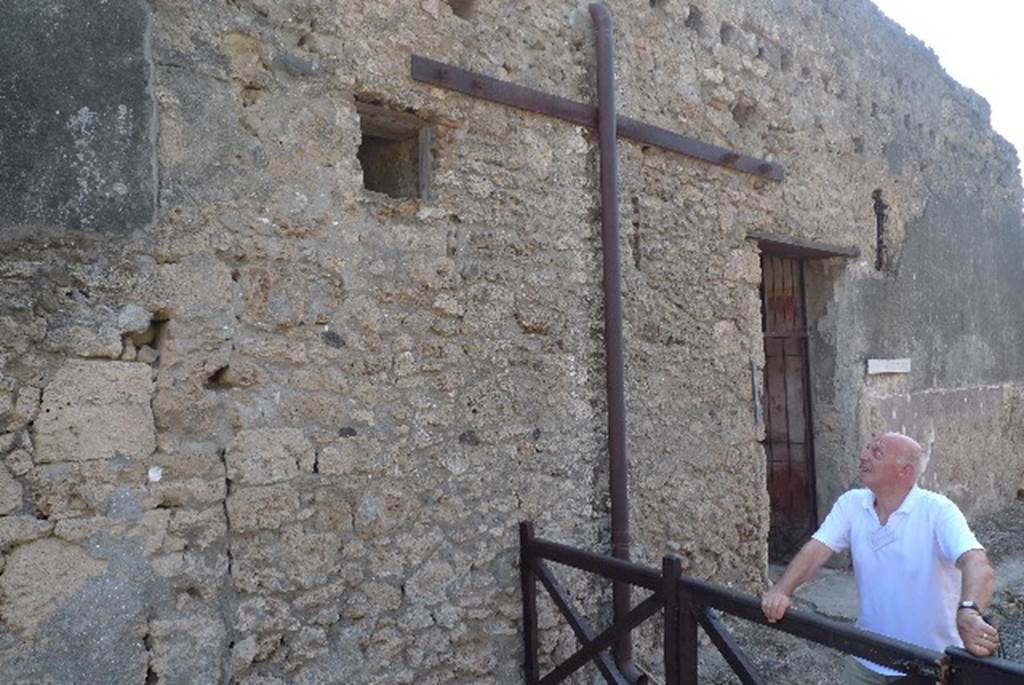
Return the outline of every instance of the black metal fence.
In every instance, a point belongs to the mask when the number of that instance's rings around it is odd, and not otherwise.
[[[529,685],[550,685],[561,682],[589,662],[594,663],[608,684],[628,685],[608,649],[619,638],[661,611],[664,624],[664,669],[666,685],[697,684],[698,624],[705,632],[744,685],[751,685],[771,682],[758,671],[717,616],[717,610],[904,672],[899,683],[958,685],[1024,685],[1024,665],[999,658],[980,659],[961,649],[951,648],[942,653],[894,640],[796,609],[790,609],[782,620],[771,624],[764,618],[759,599],[681,575],[681,559],[675,555],[664,556],[661,571],[607,556],[603,556],[535,537],[531,522],[520,523],[521,563],[525,652],[525,682]],[[650,595],[610,627],[598,634],[574,605],[547,562],[553,562],[651,591]],[[543,585],[580,642],[580,649],[541,678],[538,660],[537,581]]]

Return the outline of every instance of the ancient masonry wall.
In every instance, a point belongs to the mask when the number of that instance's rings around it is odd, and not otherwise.
[[[597,550],[608,548],[596,136],[588,130],[416,83],[409,78],[409,54],[417,53],[574,99],[593,100],[593,37],[585,2],[466,0],[346,0],[342,2],[131,0],[84,4],[37,0],[0,8],[0,620],[0,679],[6,682],[511,683],[521,680],[516,522],[531,518],[543,536]],[[609,2],[615,19],[619,103],[624,114],[784,164],[785,182],[759,180],[633,143],[620,143],[627,379],[635,558],[652,565],[669,550],[683,555],[685,572],[753,591],[764,581],[768,520],[762,428],[754,423],[750,366],[762,366],[758,247],[746,235],[753,230],[860,249],[863,258],[812,263],[816,419],[823,507],[852,479],[852,456],[869,428],[906,426],[934,443],[934,479],[974,513],[997,508],[1022,485],[1021,185],[1012,148],[989,129],[986,104],[945,76],[931,53],[862,0],[769,2]],[[379,148],[384,169],[407,162],[416,147],[389,139],[413,121],[423,122],[432,171],[428,189],[399,178],[399,198],[365,189],[361,156]],[[872,191],[881,188],[889,205],[890,261],[875,271]],[[904,379],[864,379],[865,357],[913,357],[915,371]],[[573,638],[545,606],[545,659],[574,650]],[[606,610],[606,588],[574,576],[566,581],[596,617]],[[655,634],[643,635],[640,662],[653,665]]]

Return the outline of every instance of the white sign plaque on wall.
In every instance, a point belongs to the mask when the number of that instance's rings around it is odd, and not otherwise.
[[[896,359],[867,359],[867,375],[892,374],[903,374],[910,373],[911,369],[911,358],[900,358]]]

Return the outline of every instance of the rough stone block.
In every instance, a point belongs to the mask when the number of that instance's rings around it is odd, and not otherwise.
[[[91,537],[97,535],[105,535],[111,538],[124,540],[131,539],[139,542],[146,557],[152,556],[163,548],[167,539],[167,528],[171,513],[168,509],[147,511],[138,521],[115,520],[105,516],[85,517],[58,521],[54,528],[54,536],[66,541],[81,544],[86,542]]]
[[[317,456],[318,472],[325,475],[340,476],[349,475],[359,470],[359,455],[365,453],[365,441],[357,437],[350,437],[341,439],[324,447]]]
[[[168,373],[161,369],[157,379],[157,386],[152,407],[157,430],[186,430],[205,437],[214,437],[224,430],[223,398],[216,393],[210,392],[196,379],[198,369],[183,370],[185,365],[177,365],[180,376],[176,378],[174,373]],[[169,356],[172,360],[175,355],[163,355],[165,360],[162,364],[175,363],[166,361]]]
[[[232,543],[233,567],[232,577],[238,589],[251,593],[288,592],[311,589],[327,583],[330,576],[337,572],[339,567],[340,545],[337,536],[331,533],[311,533],[293,529],[276,536],[271,533],[253,537],[247,536],[234,539]]]
[[[3,144],[4,162],[0,167],[0,224],[55,224],[74,229],[125,230],[143,225],[152,219],[155,197],[155,172],[150,134],[153,106],[148,91],[148,68],[146,51],[147,9],[141,2],[80,3],[35,0],[5,4],[0,38],[0,140]]]
[[[141,516],[145,496],[145,464],[119,459],[105,461],[43,464],[30,470],[26,477],[31,497],[39,512],[49,517],[64,518],[100,514],[133,518]]]
[[[6,456],[5,461],[9,470],[16,476],[23,476],[32,468],[33,464],[31,453],[23,449],[14,449]]]
[[[222,543],[227,532],[227,523],[222,505],[216,505],[200,511],[195,511],[184,509],[175,511],[168,525],[168,537],[172,536],[187,542],[190,549],[204,551]]]
[[[8,431],[15,430],[25,425],[36,418],[39,412],[41,392],[39,388],[25,386],[18,389],[11,403],[4,411],[0,411],[0,427],[4,427]]]
[[[174,618],[154,620],[150,623],[149,632],[152,643],[150,658],[150,669],[163,682],[218,682],[221,678],[220,668],[221,654],[226,645],[226,631],[223,622],[200,607],[193,606]]]
[[[0,467],[0,515],[6,515],[16,511],[22,507],[22,487],[20,483],[14,479],[6,468]]]
[[[117,315],[117,324],[119,329],[126,333],[142,334],[150,328],[152,321],[152,315],[144,308],[136,304],[130,304],[121,309]]]
[[[53,522],[35,518],[31,516],[9,516],[0,518],[0,549],[38,539],[47,535],[53,530],[54,526]]]
[[[317,273],[304,273],[293,266],[275,265],[270,267],[254,267],[246,269],[240,275],[242,294],[242,318],[257,325],[283,328],[311,323],[326,324],[344,299],[344,288],[339,277],[331,274]]]
[[[151,471],[156,467],[159,471],[147,476],[149,480],[149,500],[152,505],[179,507],[184,506],[204,506],[224,501],[226,494],[225,467],[218,455],[199,451],[191,453],[170,453],[158,451],[149,461]],[[158,472],[160,478],[154,478]]]
[[[118,359],[123,351],[121,332],[118,327],[116,313],[107,305],[96,305],[88,308],[82,307],[80,302],[64,303],[60,310],[52,317],[46,333],[46,344],[49,349],[65,352],[76,356],[97,358]]]
[[[407,595],[412,602],[429,606],[445,602],[448,598],[448,591],[455,578],[453,569],[449,564],[442,562],[429,562],[422,567],[407,581],[406,588]]]
[[[63,603],[71,597],[91,579],[104,573],[108,562],[93,559],[79,547],[56,539],[43,539],[20,546],[10,553],[4,572],[0,579],[0,593],[4,599],[0,607],[0,615],[6,624],[26,638]]]
[[[236,532],[247,532],[262,529],[276,529],[289,520],[293,520],[299,507],[299,499],[297,490],[286,483],[277,485],[242,488],[231,494],[227,501],[227,511],[232,530]]]
[[[234,482],[247,485],[266,484],[287,480],[303,472],[312,472],[316,457],[312,446],[300,429],[255,429],[241,431],[228,447],[226,454],[227,477]]]
[[[209,333],[221,338],[230,337],[235,321],[232,296],[236,287],[229,267],[212,257],[196,256],[183,259],[179,262],[161,265],[154,280],[148,285],[147,306],[151,311],[161,311],[178,325],[191,324],[192,326],[213,324],[217,328],[209,329]],[[229,335],[225,335],[225,326]]]
[[[40,414],[36,424],[36,463],[69,462],[122,458],[145,458],[155,450],[154,424],[150,401],[152,391],[151,370],[145,364],[72,360],[65,363],[44,390]]]
[[[314,513],[313,519],[318,530],[337,534],[351,530],[353,525],[353,514],[351,505],[348,500],[347,493],[338,488],[321,488],[314,493],[312,505]]]

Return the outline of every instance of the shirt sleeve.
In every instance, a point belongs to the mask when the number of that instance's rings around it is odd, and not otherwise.
[[[830,512],[812,538],[826,545],[834,552],[842,552],[850,546],[850,535],[851,523],[849,513],[850,493],[846,493],[837,500]]]
[[[984,549],[970,529],[964,516],[955,504],[947,500],[937,518],[935,531],[940,551],[945,559],[955,562],[965,552],[975,549]]]

